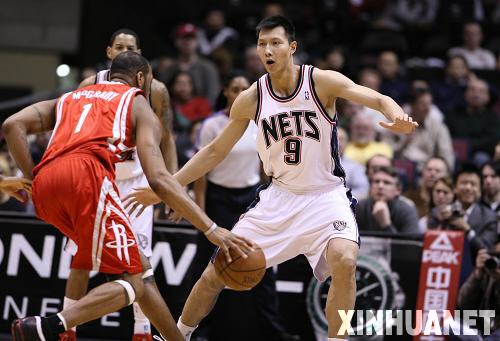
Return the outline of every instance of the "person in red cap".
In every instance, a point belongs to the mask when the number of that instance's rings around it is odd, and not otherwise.
[[[185,23],[176,28],[175,35],[175,43],[178,53],[177,58],[171,66],[163,70],[159,70],[159,79],[167,85],[174,75],[181,71],[188,71],[192,76],[196,92],[199,95],[208,98],[212,104],[216,101],[218,95],[221,89],[219,76],[215,65],[210,61],[201,57],[198,53],[199,42],[197,37],[198,33],[197,27],[190,23]]]

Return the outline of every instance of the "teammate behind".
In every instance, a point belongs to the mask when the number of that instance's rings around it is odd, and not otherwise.
[[[205,233],[210,240],[224,250],[226,257],[230,260],[229,247],[242,256],[251,248],[252,243],[216,226],[186,194],[166,169],[160,149],[161,130],[159,121],[151,110],[147,101],[152,77],[151,68],[145,58],[134,52],[125,52],[116,57],[111,67],[111,81],[66,93],[57,100],[44,101],[27,107],[6,120],[2,127],[10,152],[26,177],[33,178],[33,201],[38,216],[76,242],[79,252],[74,260],[75,267],[85,270],[93,270],[116,276],[120,279],[98,286],[70,307],[47,318],[35,316],[15,320],[12,325],[13,340],[58,340],[58,335],[68,329],[118,310],[137,301],[154,326],[164,335],[172,335],[169,340],[181,340],[173,319],[156,286],[149,262],[140,252],[114,182],[114,164],[125,159],[136,145],[141,164],[151,187],[161,198]],[[26,135],[54,130],[41,163],[35,167],[28,148]]]
[[[257,147],[265,172],[272,180],[268,187],[261,191],[255,204],[237,222],[232,231],[253,240],[262,247],[269,268],[301,254],[307,257],[317,279],[323,281],[333,274],[326,306],[329,341],[347,337],[340,329],[342,322],[338,310],[346,311],[354,308],[356,293],[355,269],[358,251],[359,235],[351,207],[356,204],[345,187],[345,174],[340,163],[336,126],[335,101],[340,97],[382,112],[391,123],[381,123],[383,127],[398,133],[411,133],[418,125],[390,98],[353,82],[338,72],[321,70],[308,65],[294,65],[293,58],[297,45],[293,24],[281,15],[263,19],[257,26],[257,48],[259,56],[268,73],[239,95],[232,107],[229,122],[221,134],[194,156],[175,176],[183,186],[201,177],[221,162],[246,130],[250,121],[254,119],[258,127]],[[187,340],[199,323],[210,311],[224,285],[215,272],[213,264],[209,264],[189,295],[178,323],[179,328]],[[150,192],[141,191],[130,196],[143,203],[155,202]]]
[[[175,144],[172,131],[172,123],[169,94],[164,84],[153,78],[150,91],[149,102],[154,112],[162,123],[163,136],[160,145],[167,170],[172,174],[177,171],[177,160]],[[147,186],[147,180],[142,169],[136,151],[131,158],[116,164],[116,184],[121,196],[128,194],[135,188]],[[141,250],[146,257],[150,258],[152,253],[153,207],[149,205],[140,216],[134,214],[130,215],[131,225]],[[141,54],[139,37],[134,31],[125,28],[118,30],[112,34],[109,45],[106,49],[106,56],[111,63],[121,52],[132,51]],[[89,271],[75,268],[71,265],[71,271],[67,281],[64,300],[64,309],[68,307],[86,294],[89,280]],[[152,341],[150,323],[136,301],[133,305],[134,319],[134,331],[132,341]],[[109,81],[110,69],[98,72],[95,76],[89,77],[82,81],[80,88]],[[61,334],[61,340],[68,341],[76,341],[76,328]],[[69,240],[66,250],[75,255],[78,251],[73,242]]]

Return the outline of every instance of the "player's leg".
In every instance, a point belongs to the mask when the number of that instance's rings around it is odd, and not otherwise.
[[[63,310],[68,308],[74,304],[86,294],[88,289],[89,271],[87,270],[76,269],[72,268],[66,283],[65,294],[63,305]],[[60,341],[72,341],[76,340],[76,326],[66,331],[60,335]]]
[[[335,340],[335,338],[343,339],[347,339],[347,330],[339,336],[338,333],[342,325],[342,319],[339,310],[347,311],[354,309],[356,294],[356,283],[355,276],[356,262],[359,248],[357,243],[348,239],[336,238],[329,241],[326,254],[327,262],[332,278],[328,294],[326,306],[326,315],[328,323],[328,334],[329,340]]]
[[[191,334],[203,318],[208,315],[213,308],[221,291],[224,289],[225,285],[217,275],[214,267],[212,263],[209,263],[199,280],[195,284],[188,297],[185,304],[180,318],[177,324],[186,341],[190,340]]]

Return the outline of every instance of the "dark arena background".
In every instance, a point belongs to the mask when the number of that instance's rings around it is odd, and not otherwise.
[[[500,312],[500,0],[391,0],[231,1],[3,0],[0,4],[0,122],[33,103],[55,98],[78,88],[82,80],[110,67],[113,32],[123,28],[134,31],[140,39],[135,42],[152,66],[153,75],[170,93],[160,115],[175,140],[178,170],[203,146],[203,123],[228,111],[232,103],[228,92],[236,73],[250,85],[267,73],[257,50],[255,28],[263,18],[281,14],[294,21],[297,47],[293,62],[339,72],[361,85],[390,97],[420,125],[412,135],[396,135],[378,125],[386,120],[380,112],[339,97],[335,104],[338,150],[346,177],[346,184],[359,202],[355,214],[361,241],[355,276],[357,285],[355,310],[362,312],[385,310],[394,318],[401,309],[414,327],[417,310],[427,315],[431,311],[484,311]],[[305,256],[299,256],[267,270],[265,289],[240,292],[223,290],[213,310],[191,337],[191,341],[326,341],[329,336],[325,308],[331,278],[324,282],[317,281]],[[63,250],[68,239],[53,227],[38,219],[30,196],[22,190],[23,203],[0,191],[0,340],[11,340],[11,324],[14,319],[35,315],[49,316],[62,310],[66,281],[70,272],[71,255]],[[212,251],[203,235],[187,221],[171,221],[164,203],[155,205],[151,263],[158,286],[176,321],[192,288],[208,262]],[[351,320],[351,340],[500,340],[500,323],[498,315],[487,321],[457,322],[462,331],[469,327],[474,336],[410,335],[408,327],[399,334],[390,320],[384,328],[358,312]],[[229,228],[235,222],[224,218],[226,208],[237,217],[244,212],[241,187],[214,183],[216,175],[209,172],[208,178],[185,189],[213,220],[222,219],[219,225]],[[131,306],[78,327],[78,340],[132,340],[135,320]],[[0,175],[23,177],[11,155],[3,131],[0,135]],[[40,163],[51,137],[51,132],[28,136],[29,148],[35,164]],[[90,288],[107,281],[103,274],[91,273]],[[238,168],[226,167],[225,179],[235,176],[240,163]],[[250,204],[258,184],[243,180],[253,188]],[[269,181],[262,172],[260,183]],[[285,151],[294,155],[295,149]]]

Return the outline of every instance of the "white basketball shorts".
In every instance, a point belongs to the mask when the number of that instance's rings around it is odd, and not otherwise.
[[[245,213],[235,225],[231,232],[246,237],[259,244],[265,254],[267,267],[271,267],[293,258],[300,254],[305,254],[313,270],[315,277],[320,281],[324,281],[331,275],[326,258],[326,251],[329,240],[336,238],[342,238],[354,241],[359,244],[359,233],[355,218],[344,186],[338,185],[332,191],[297,194],[290,192],[272,182],[269,187],[261,191],[258,196],[257,203]]]
[[[153,218],[153,206],[148,206],[138,218],[136,215],[138,209],[130,215],[131,225],[137,240],[138,245],[145,256],[149,258],[152,254],[152,240]],[[149,185],[144,174],[131,178],[123,180],[117,180],[116,184],[119,190],[120,197],[122,198],[133,191],[135,188],[148,187]],[[64,248],[66,252],[68,252],[74,256],[78,250],[76,243],[69,239]]]

